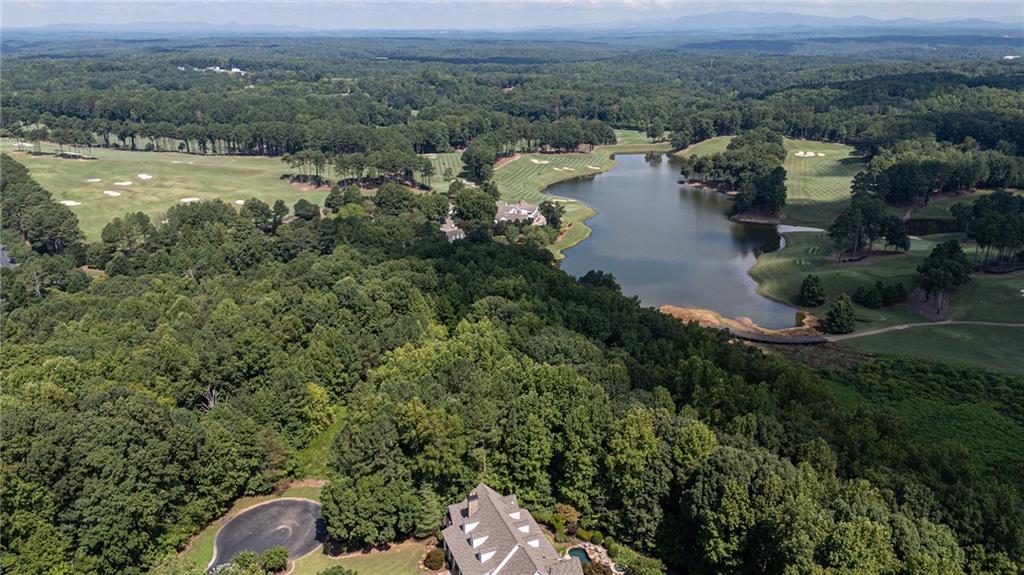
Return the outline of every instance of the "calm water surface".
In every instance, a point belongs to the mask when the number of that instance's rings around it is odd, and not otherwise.
[[[641,155],[620,155],[614,169],[590,179],[561,183],[549,189],[552,194],[581,201],[595,208],[598,214],[586,223],[594,230],[592,236],[566,253],[561,268],[577,277],[595,269],[612,272],[626,295],[638,295],[645,306],[670,304],[711,309],[729,317],[748,317],[765,327],[788,327],[794,324],[796,310],[758,295],[755,282],[747,273],[760,253],[780,249],[781,239],[776,226],[737,223],[726,219],[732,201],[716,193],[679,187],[679,167],[667,158],[658,163],[650,163]]]

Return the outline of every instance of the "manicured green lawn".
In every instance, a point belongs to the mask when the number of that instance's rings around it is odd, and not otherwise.
[[[948,362],[993,370],[1024,373],[1024,329],[1008,327],[964,325],[937,325],[897,331],[847,340],[842,344],[860,351]]]
[[[461,175],[464,169],[464,165],[462,161],[462,152],[449,152],[451,153],[427,154],[426,157],[430,159],[434,169],[434,174],[430,179],[430,185],[436,192],[446,194],[448,191],[451,180]],[[451,174],[452,178],[446,178],[446,173]]]
[[[787,174],[787,198],[785,212],[785,224],[819,227],[825,228],[849,201],[852,177],[864,167],[862,160],[853,154],[853,148],[848,145],[786,138],[784,144],[787,154],[784,164]],[[724,151],[731,140],[732,136],[719,136],[696,144],[677,154],[684,157],[714,154]],[[797,156],[796,152],[813,152],[814,156]]]
[[[848,145],[804,140],[793,140],[786,138],[783,143],[788,153],[784,164],[787,174],[787,197],[785,209],[785,224],[821,227],[827,227],[838,213],[848,204],[853,176],[864,168],[861,158],[853,155],[854,149]],[[797,151],[816,153],[814,157],[797,157]]]
[[[932,198],[927,205],[915,208],[912,213],[912,219],[952,219],[951,207],[958,203],[971,204],[980,197],[992,194],[995,190],[986,189],[984,190],[978,190],[970,194],[966,194],[961,196],[940,196]],[[1017,191],[1016,193],[1020,194],[1024,192]]]
[[[728,145],[732,141],[733,136],[717,136],[692,145],[676,153],[677,156],[682,157],[709,155],[725,151]]]
[[[318,550],[296,561],[294,566],[293,575],[314,575],[333,566],[341,566],[354,570],[361,575],[418,575],[423,572],[418,567],[418,563],[425,554],[425,548],[422,544],[410,543],[397,546],[388,551],[367,553],[363,555],[334,559],[324,554]]]
[[[969,283],[955,291],[951,298],[950,319],[963,320],[1024,323],[1024,273],[1002,275],[984,274],[973,274]],[[1024,341],[1024,331],[1019,331],[1019,337]],[[969,255],[971,249],[967,249]]]
[[[301,191],[280,177],[290,169],[277,158],[229,156],[204,156],[167,152],[120,151],[94,148],[95,160],[73,160],[11,152],[12,156],[30,170],[33,177],[59,201],[68,200],[81,203],[70,208],[78,215],[82,229],[89,240],[98,240],[102,229],[111,219],[129,212],[143,211],[156,220],[183,199],[194,197],[204,200],[218,198],[228,202],[255,197],[269,203],[281,198],[290,206],[303,197],[320,204],[326,196],[326,191]],[[10,138],[0,141],[5,152],[12,149]],[[114,182],[132,182],[126,186],[117,186]],[[117,192],[119,196],[106,195],[104,191]],[[139,174],[150,175],[150,179],[138,178]],[[43,146],[47,151],[53,146]]]

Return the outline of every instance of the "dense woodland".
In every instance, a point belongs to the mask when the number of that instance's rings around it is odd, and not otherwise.
[[[1019,573],[1024,556],[1024,458],[1012,445],[999,455],[972,451],[972,436],[930,442],[895,411],[869,403],[850,407],[835,390],[853,390],[872,398],[986,403],[1017,425],[1024,425],[1024,381],[1017,377],[906,360],[880,359],[847,369],[816,370],[732,341],[725,333],[682,324],[623,295],[613,276],[597,271],[572,279],[535,245],[493,241],[493,188],[455,186],[467,240],[449,244],[436,227],[447,202],[386,183],[372,199],[340,186],[324,206],[206,201],[169,208],[164,222],[129,213],[112,220],[97,243],[84,244],[75,219],[12,158],[2,157],[3,244],[20,264],[3,270],[0,526],[5,574],[143,574],[243,495],[265,493],[300,473],[296,454],[337,423],[323,499],[328,532],[342,548],[361,549],[436,530],[444,507],[483,479],[543,516],[571,505],[578,524],[551,519],[554,529],[597,532],[625,547],[632,573],[662,573],[667,566],[691,573]],[[55,45],[47,54],[22,45],[3,61],[4,129],[29,140],[60,137],[69,144],[325,158],[323,166],[362,161],[366,177],[422,177],[416,153],[462,149],[472,177],[485,182],[495,158],[521,147],[567,150],[611,141],[613,126],[669,133],[677,147],[717,134],[744,134],[727,154],[755,148],[774,158],[780,135],[851,142],[873,162],[854,209],[861,218],[903,185],[897,176],[927,158],[960,166],[925,187],[952,191],[986,183],[1019,184],[1024,122],[1021,66],[996,62],[874,61],[733,54],[707,55],[601,46],[529,47],[482,44],[475,59],[447,62],[421,40],[266,40],[258,52],[242,41],[192,46],[144,41],[131,46]],[[963,226],[980,238],[997,218],[1019,217],[1020,205],[996,198],[957,213]],[[883,220],[839,236],[855,248],[888,237]],[[246,69],[245,77],[191,70],[215,64]],[[410,163],[373,168],[389,151]],[[1007,250],[994,244],[982,257],[998,260]],[[978,161],[988,166],[981,174],[959,164]],[[322,175],[343,180],[352,165]]]

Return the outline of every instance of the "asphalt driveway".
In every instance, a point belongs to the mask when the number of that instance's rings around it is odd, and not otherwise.
[[[310,500],[293,498],[283,498],[270,501],[251,508],[232,518],[218,533],[215,540],[214,557],[210,565],[211,568],[230,562],[235,556],[244,551],[260,552],[275,546],[285,546],[289,552],[289,558],[293,560],[309,553],[323,542],[325,533],[320,504]]]

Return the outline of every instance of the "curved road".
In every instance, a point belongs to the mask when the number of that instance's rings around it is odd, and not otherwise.
[[[289,559],[294,560],[315,550],[326,537],[319,504],[311,500],[296,498],[279,498],[247,509],[226,523],[217,534],[214,545],[214,556],[209,565],[209,569],[229,562],[242,551],[260,552],[275,546],[285,546],[289,552]]]
[[[1024,323],[996,322],[980,321],[958,320],[943,320],[945,321],[932,322],[906,323],[872,330],[841,335],[834,335],[826,336],[826,339],[831,342],[837,342],[850,339],[874,335],[891,331],[909,329],[917,327],[929,327],[947,325],[976,325],[1000,327],[1009,327],[1024,328]]]

